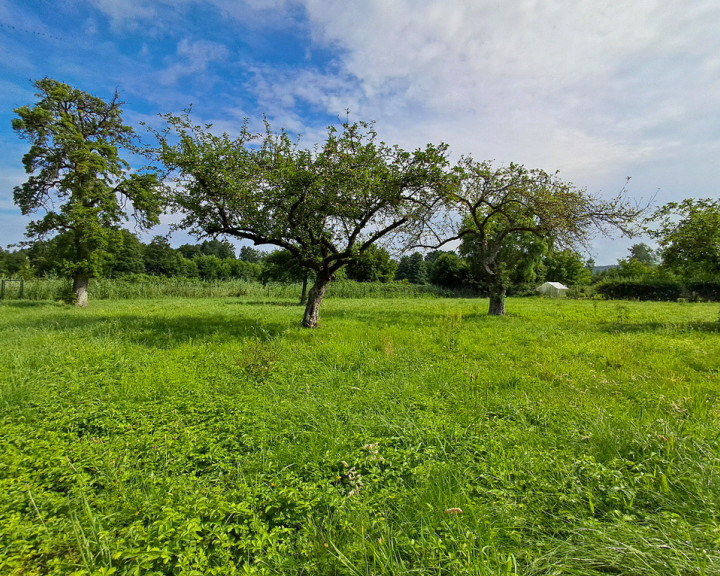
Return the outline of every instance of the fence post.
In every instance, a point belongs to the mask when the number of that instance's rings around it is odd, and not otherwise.
[[[20,292],[19,296],[21,300],[22,299],[24,295],[24,279],[21,279],[20,282]]]
[[[0,299],[5,299],[6,284],[6,280],[2,280],[1,285],[0,295]]]

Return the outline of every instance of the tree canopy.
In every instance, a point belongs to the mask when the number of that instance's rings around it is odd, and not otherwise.
[[[397,263],[391,257],[387,250],[376,245],[372,245],[357,257],[348,263],[346,269],[346,275],[348,279],[360,282],[390,282],[395,278]]]
[[[545,280],[560,282],[568,286],[577,286],[590,284],[592,277],[592,271],[583,258],[581,254],[570,249],[565,249],[551,252],[543,260]]]
[[[156,158],[176,173],[178,183],[172,197],[173,204],[184,213],[183,226],[200,235],[227,235],[250,240],[256,245],[269,244],[289,251],[300,265],[314,273],[315,282],[310,291],[303,321],[305,327],[317,326],[319,308],[328,284],[335,273],[380,241],[402,245],[412,244],[432,233],[432,222],[446,195],[455,182],[446,158],[446,145],[429,145],[411,153],[380,141],[371,123],[343,123],[341,130],[331,127],[323,144],[313,150],[301,148],[286,132],[273,133],[268,124],[263,134],[253,134],[245,124],[237,137],[213,134],[211,126],[195,126],[187,116],[167,115],[168,130],[156,134],[160,145],[155,149]]]
[[[473,254],[474,267],[486,281],[490,292],[489,314],[500,315],[505,314],[505,297],[511,264],[508,260],[508,245],[528,243],[528,236],[540,239],[557,249],[585,246],[593,232],[608,233],[614,229],[630,236],[634,231],[633,225],[642,210],[625,199],[623,193],[610,200],[603,200],[560,179],[557,175],[515,164],[497,168],[489,162],[479,162],[466,157],[457,165],[463,184],[451,191],[449,205],[458,214],[458,226],[455,233],[446,238],[445,242],[462,239],[464,244],[472,244],[464,250]]]
[[[720,274],[720,201],[709,199],[686,199],[679,203],[669,203],[656,210],[649,220],[659,226],[648,232],[658,240],[664,266],[688,278],[698,278]]]
[[[121,247],[123,238],[118,225],[132,216],[139,227],[148,227],[157,223],[161,208],[156,174],[149,172],[130,172],[130,164],[120,156],[119,149],[131,145],[134,135],[133,129],[122,122],[120,101],[117,94],[108,102],[50,78],[44,78],[34,83],[39,101],[33,105],[14,109],[17,116],[11,123],[21,138],[30,141],[30,148],[23,158],[24,169],[30,176],[26,182],[14,188],[14,199],[24,215],[44,212],[43,217],[29,223],[26,235],[31,241],[57,234],[64,255],[62,268],[73,277],[77,304],[86,306],[88,281],[106,266],[111,253]],[[132,207],[130,213],[125,209],[128,204]]]

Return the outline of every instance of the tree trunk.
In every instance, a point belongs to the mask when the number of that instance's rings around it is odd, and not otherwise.
[[[330,280],[330,276],[318,272],[315,282],[309,292],[308,299],[302,323],[303,327],[309,328],[313,328],[317,327],[319,318],[319,309],[323,298]]]
[[[308,279],[307,274],[307,273],[303,276],[302,285],[302,289],[300,299],[300,305],[303,305],[307,303],[307,297],[308,299],[307,292]]]
[[[85,307],[88,306],[88,294],[89,276],[79,273],[74,276],[73,281],[73,291],[75,295],[75,306]]]
[[[491,285],[490,290],[490,297],[488,314],[500,316],[505,314],[505,302],[506,288],[502,286]]]

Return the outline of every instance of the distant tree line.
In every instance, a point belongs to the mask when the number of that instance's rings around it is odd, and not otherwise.
[[[687,200],[672,207],[686,212],[683,217],[656,229],[649,226],[655,220],[648,220],[647,232],[658,240],[659,248],[655,249],[645,243],[635,243],[616,265],[596,272],[594,261],[573,250],[553,250],[544,242],[528,236],[517,236],[513,242],[506,244],[503,257],[507,267],[508,293],[514,295],[532,294],[537,286],[545,281],[556,281],[581,291],[591,288],[610,297],[650,299],[675,299],[688,291],[702,298],[720,299],[720,207],[714,202]],[[229,241],[213,239],[173,248],[165,237],[157,236],[145,244],[129,231],[122,229],[111,253],[98,277],[125,278],[141,275],[214,281],[237,279],[261,282],[299,282],[312,279],[287,250],[265,251],[243,245],[237,252]],[[476,269],[471,243],[463,242],[458,251],[444,250],[417,251],[394,259],[385,248],[373,246],[335,274],[334,280],[346,279],[361,282],[403,282],[420,285],[433,285],[461,293],[488,296],[490,288]],[[56,277],[65,275],[64,243],[58,237],[45,241],[38,241],[26,248],[11,250],[0,249],[0,277],[11,278]],[[658,217],[667,213],[667,206],[655,211]]]
[[[226,240],[211,239],[195,244],[184,244],[174,249],[165,237],[157,236],[145,244],[128,230],[120,230],[121,242],[117,243],[97,277],[120,278],[144,275],[172,278],[188,278],[208,281],[238,279],[262,282],[302,282],[307,271],[298,265],[288,250],[265,251],[245,245],[236,252],[234,246]],[[372,246],[336,273],[333,279],[363,282],[402,282],[420,285],[434,285],[452,290],[482,294],[487,292],[482,278],[474,273],[471,255],[462,256],[454,251],[434,250],[424,254],[417,252],[394,259],[385,248]],[[528,255],[523,263],[516,254],[517,264],[510,275],[513,294],[531,290],[538,283],[550,278],[573,286],[590,284],[591,273],[579,252],[563,251]],[[37,241],[29,247],[13,251],[0,250],[0,274],[5,277],[57,277],[65,275],[63,244],[58,238],[45,241]]]

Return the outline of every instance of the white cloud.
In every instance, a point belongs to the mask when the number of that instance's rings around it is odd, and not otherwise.
[[[91,0],[92,4],[109,17],[113,26],[120,27],[128,23],[136,23],[139,21],[155,19],[157,13],[155,4],[162,5],[167,3],[162,1],[148,2],[144,0]]]
[[[381,137],[409,148],[429,142],[447,141],[455,152],[496,159],[500,163],[514,161],[561,172],[561,176],[598,194],[615,195],[631,174],[630,193],[647,199],[658,191],[658,204],[692,195],[716,194],[711,161],[720,146],[720,40],[716,24],[720,19],[720,4],[712,0],[691,0],[678,4],[647,0],[640,3],[581,1],[540,2],[528,0],[497,3],[488,1],[358,0],[339,3],[325,0],[304,0],[315,45],[335,50],[336,59],[329,69],[281,70],[257,67],[254,87],[263,108],[283,119],[300,132],[308,119],[299,112],[315,105],[335,116],[349,107],[356,118],[377,120]]]
[[[297,0],[129,0],[90,0],[88,1],[109,18],[113,27],[118,31],[124,28],[135,29],[149,24],[155,29],[172,30],[177,22],[177,16],[181,15],[194,5],[203,10],[213,9],[220,13],[223,19],[230,19],[246,23],[254,27],[269,26],[286,26],[294,22],[294,8],[298,6]]]
[[[202,40],[192,41],[188,39],[184,39],[178,43],[177,56],[178,61],[162,71],[158,75],[159,81],[164,84],[176,84],[181,77],[193,75],[201,75],[205,73],[210,63],[224,60],[228,57],[229,51],[223,44]]]
[[[648,0],[641,3],[581,1],[547,2],[521,1],[498,3],[483,1],[368,0],[338,3],[317,0],[305,0],[316,43],[340,49],[341,77],[357,79],[354,91],[311,93],[323,83],[310,83],[303,93],[296,88],[307,72],[299,73],[283,89],[295,97],[305,97],[335,113],[342,97],[360,99],[355,105],[407,141],[445,140],[479,156],[536,163],[548,169],[561,168],[588,179],[603,171],[604,166],[628,165],[673,154],[703,124],[696,119],[699,109],[716,116],[720,93],[720,47],[715,23],[720,19],[720,7],[716,2],[699,0],[677,4]]]

